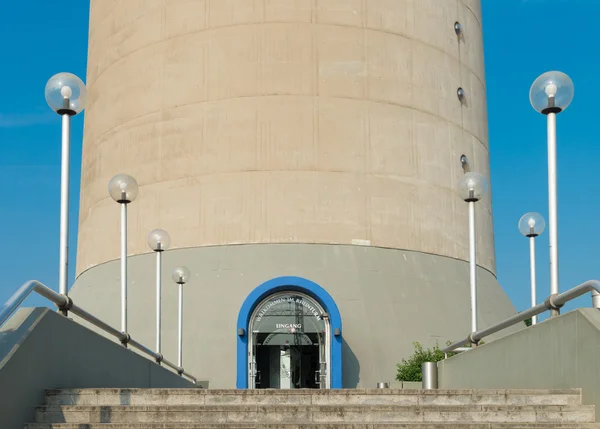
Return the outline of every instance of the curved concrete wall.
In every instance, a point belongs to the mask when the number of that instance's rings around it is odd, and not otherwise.
[[[192,269],[193,275],[184,292],[184,367],[201,380],[208,380],[210,388],[234,388],[236,384],[236,367],[237,319],[243,303],[254,289],[266,281],[280,276],[297,276],[314,282],[326,290],[336,303],[342,318],[342,375],[344,387],[375,387],[377,382],[395,380],[396,364],[413,353],[412,341],[419,341],[427,346],[465,338],[470,331],[470,308],[468,274],[468,263],[450,258],[398,250],[346,245],[296,244],[252,244],[232,246],[218,246],[171,250],[164,253],[162,314],[163,355],[172,361],[177,358],[177,288],[169,277],[173,266],[184,264]],[[129,292],[128,301],[129,331],[133,338],[152,348],[155,343],[155,258],[148,254],[130,258]],[[120,297],[119,262],[113,261],[82,273],[71,292],[75,303],[113,326],[120,326]],[[479,324],[483,328],[511,316],[516,311],[490,271],[479,268]]]
[[[368,243],[372,246],[406,249],[466,260],[468,253],[466,205],[457,197],[455,185],[462,173],[459,157],[464,153],[470,158],[471,168],[489,176],[480,0],[91,0],[88,73],[89,99],[85,126],[77,273],[118,257],[119,223],[118,206],[107,196],[107,183],[113,175],[124,172],[135,176],[141,186],[139,199],[130,206],[130,253],[147,253],[146,234],[157,226],[169,230],[176,248],[243,243]],[[493,273],[495,269],[492,230],[491,199],[478,203],[479,264]],[[464,26],[464,37],[460,42],[452,29],[456,20]],[[461,106],[455,94],[458,87],[466,89],[467,103]]]

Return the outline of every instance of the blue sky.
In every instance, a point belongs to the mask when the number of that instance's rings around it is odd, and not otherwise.
[[[600,38],[600,27],[596,22],[600,12],[600,2],[596,0],[482,0],[483,8],[493,200],[498,278],[519,311],[529,306],[529,269],[527,240],[518,233],[517,222],[526,211],[540,211],[547,219],[547,163],[545,118],[529,107],[528,94],[531,83],[541,72],[556,69],[569,73],[576,86],[574,102],[558,119],[559,230],[561,291],[600,275],[600,188],[596,170],[600,159],[600,146],[594,131],[597,120],[600,50],[596,43]],[[37,278],[52,287],[57,288],[60,173],[60,119],[46,107],[43,89],[48,78],[56,72],[68,71],[85,78],[87,53],[88,0],[31,0],[26,2],[4,1],[0,3],[0,81],[4,83],[0,100],[0,171],[5,181],[0,219],[5,244],[0,251],[0,302],[4,302],[26,279]],[[70,260],[70,282],[74,279],[83,115],[74,118],[72,132]],[[548,237],[546,233],[538,239],[538,298],[548,294]],[[589,296],[576,301],[576,305],[590,305]],[[42,299],[29,299],[28,305],[44,304]]]

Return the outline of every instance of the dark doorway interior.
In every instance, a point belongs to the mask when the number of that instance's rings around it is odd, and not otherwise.
[[[320,367],[319,357],[320,353],[320,348],[318,338],[318,334],[303,334],[309,337],[313,341],[313,345],[301,344],[269,345],[263,345],[264,340],[270,335],[269,333],[257,334],[256,355],[257,372],[256,383],[256,388],[264,389],[273,388],[277,389],[282,388],[281,383],[282,359],[286,359],[289,364],[291,372],[290,376],[291,380],[289,388],[298,389],[306,388],[315,389],[319,389],[319,376],[318,371]]]

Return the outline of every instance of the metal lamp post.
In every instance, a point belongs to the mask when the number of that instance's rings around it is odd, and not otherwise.
[[[162,252],[169,248],[171,241],[169,234],[165,230],[159,229],[155,229],[148,234],[148,244],[151,249],[156,252],[156,353],[162,356],[161,353],[161,288],[162,266]]]
[[[552,71],[543,74],[535,80],[530,90],[530,100],[534,109],[547,116],[548,162],[549,221],[550,272],[550,294],[555,295],[559,293],[558,265],[558,242],[557,209],[556,150],[556,115],[566,109],[570,104],[574,95],[574,86],[570,78],[564,72]],[[560,314],[559,309],[552,309],[551,313],[552,317]]]
[[[183,325],[183,285],[189,281],[190,273],[187,268],[182,266],[183,267],[177,267],[173,270],[172,274],[172,278],[174,282],[178,285],[179,301],[178,299],[179,304],[178,319],[178,366],[181,372],[183,367],[182,362],[182,349],[183,339],[182,335]]]
[[[522,235],[529,238],[530,248],[530,271],[531,293],[531,306],[533,307],[537,305],[536,292],[536,271],[535,248],[535,238],[543,233],[545,226],[545,219],[538,213],[531,212],[524,215],[520,220],[518,226]],[[532,316],[532,325],[537,324],[537,316]]]
[[[84,109],[87,96],[87,90],[84,83],[76,76],[70,73],[58,73],[50,78],[45,87],[45,97],[49,107],[62,117],[62,144],[61,167],[61,191],[60,214],[59,283],[59,293],[68,296],[68,236],[69,214],[69,187],[70,165],[70,139],[71,117],[76,115]],[[67,315],[66,310],[62,314]]]
[[[477,315],[477,291],[476,262],[476,236],[475,213],[475,203],[484,196],[487,189],[487,180],[480,173],[470,172],[464,175],[460,180],[458,184],[458,191],[460,196],[469,206],[469,246],[470,278],[471,317],[471,331],[476,333],[478,324]]]
[[[127,205],[135,200],[138,194],[139,189],[136,180],[131,176],[124,174],[120,174],[115,176],[110,180],[108,188],[110,196],[121,205],[121,298],[121,329],[123,333],[127,333]]]

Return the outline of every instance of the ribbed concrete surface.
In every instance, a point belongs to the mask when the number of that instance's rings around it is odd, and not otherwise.
[[[27,425],[28,429],[60,428],[64,429],[111,428],[200,428],[205,427],[240,428],[307,428],[311,427],[332,428],[453,428],[462,427],[474,429],[511,428],[600,428],[594,421],[595,411],[593,406],[581,405],[581,391],[576,389],[547,391],[508,390],[468,391],[406,391],[394,390],[284,391],[277,390],[241,391],[170,389],[90,389],[86,390],[49,390],[46,395],[47,404],[36,409],[36,423]]]
[[[83,153],[77,273],[118,257],[119,218],[117,205],[107,196],[107,183],[114,174],[125,172],[137,178],[141,186],[139,199],[130,206],[130,254],[147,253],[146,234],[157,226],[169,230],[175,247],[252,243],[369,243],[374,246],[412,250],[466,260],[468,256],[467,207],[456,194],[456,183],[463,172],[458,158],[466,153],[473,169],[489,177],[489,157],[480,0],[91,0],[87,86],[89,90]],[[479,264],[495,272],[491,206],[489,198],[477,205],[479,232]],[[465,37],[460,41],[453,30],[456,20],[462,23]],[[467,102],[461,105],[456,94],[458,86],[466,89]]]

